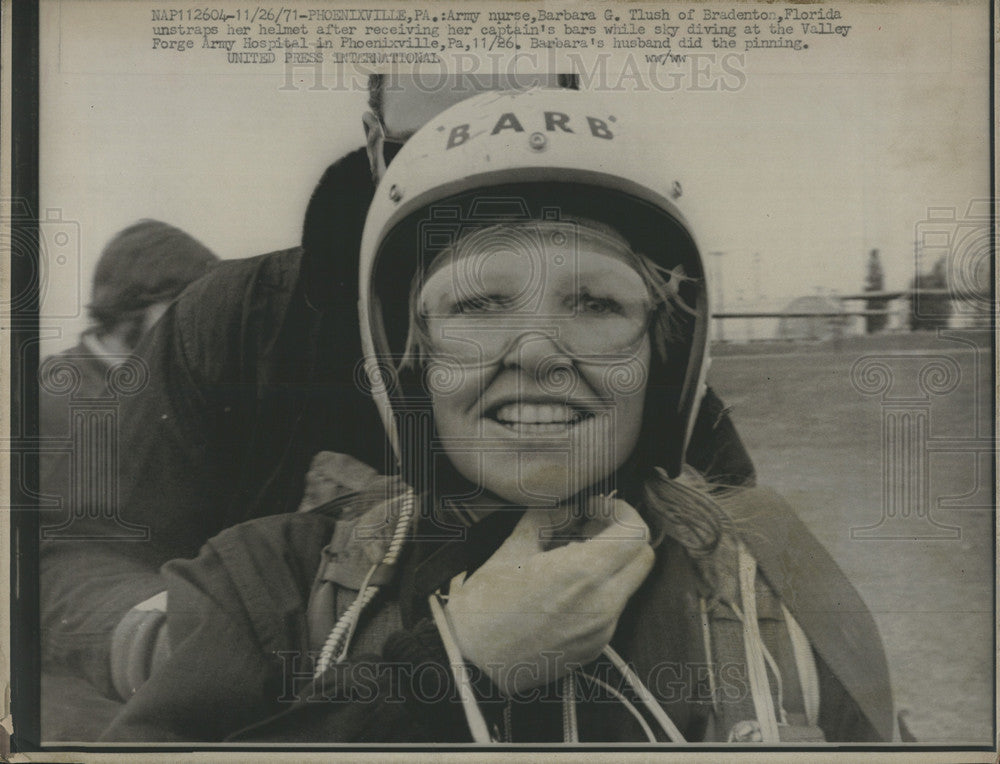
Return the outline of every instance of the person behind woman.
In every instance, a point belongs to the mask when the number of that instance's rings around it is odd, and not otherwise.
[[[39,487],[42,494],[61,505],[60,511],[43,510],[41,515],[47,550],[58,549],[66,563],[63,582],[72,582],[74,604],[107,593],[107,583],[95,587],[81,581],[81,569],[91,577],[105,570],[94,557],[90,538],[81,543],[78,523],[87,515],[84,507],[73,504],[79,496],[97,500],[90,518],[102,515],[112,497],[103,487],[110,482],[117,486],[118,455],[106,440],[107,422],[91,413],[94,402],[119,409],[123,395],[116,383],[140,378],[145,368],[134,354],[141,337],[157,322],[169,304],[189,286],[217,266],[218,257],[202,243],[174,225],[144,218],[117,232],[104,247],[95,266],[88,309],[90,323],[75,346],[45,359],[39,369],[39,435],[45,443],[71,442],[72,449],[39,449]],[[118,706],[67,665],[66,656],[95,641],[93,632],[72,615],[62,611],[53,614],[47,579],[43,576],[41,615],[45,646],[53,623],[72,634],[55,661],[44,646],[41,683],[41,725],[45,739],[81,740],[95,737],[94,719],[110,719]],[[93,616],[93,610],[81,606],[78,611]]]
[[[397,456],[398,474],[387,478],[344,457],[329,455],[315,462],[307,512],[251,521],[220,534],[194,559],[168,563],[170,652],[104,736],[112,740],[246,740],[330,742],[755,742],[888,740],[893,735],[885,658],[871,617],[829,556],[773,492],[708,483],[685,464],[685,450],[705,387],[709,311],[701,256],[678,206],[679,188],[649,167],[648,128],[617,107],[579,93],[540,90],[472,98],[432,120],[401,150],[376,192],[361,247],[360,317],[368,383]]]

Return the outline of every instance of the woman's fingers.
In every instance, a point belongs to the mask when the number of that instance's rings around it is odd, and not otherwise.
[[[588,518],[602,526],[598,533],[611,532],[619,538],[641,539],[648,542],[650,537],[649,528],[637,510],[630,504],[623,500],[602,495],[593,497],[586,503],[585,510]]]
[[[629,564],[638,556],[647,557],[653,553],[648,543],[649,535],[648,527],[637,511],[626,502],[610,498],[608,509],[602,509],[603,517],[594,517],[584,529],[585,533],[588,529],[592,535],[586,536],[584,541],[569,544],[542,553],[546,558],[546,565],[559,563],[595,579],[605,578],[616,573]]]
[[[527,510],[509,537],[474,574],[456,576],[451,582],[447,611],[460,649],[467,659],[488,671],[500,688],[518,690],[557,679],[546,666],[546,656],[559,655],[564,662],[590,662],[607,643],[628,600],[646,577],[655,558],[647,540],[649,531],[636,510],[623,501],[604,498],[604,504],[588,509],[590,527],[581,532],[587,540],[548,550],[544,549],[554,527],[566,518],[547,510]],[[531,669],[526,675],[535,679],[509,678],[512,671],[527,666]]]
[[[509,536],[498,549],[494,556],[498,555],[502,558],[509,557],[515,557],[538,553],[543,550],[544,531],[551,526],[553,520],[549,511],[536,509],[525,511]]]
[[[647,543],[635,550],[633,557],[608,580],[607,588],[611,590],[612,594],[621,604],[621,610],[627,601],[641,585],[649,574],[655,561],[655,554],[653,550]]]

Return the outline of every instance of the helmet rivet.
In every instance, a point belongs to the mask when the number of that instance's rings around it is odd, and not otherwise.
[[[395,184],[390,187],[389,192],[389,197],[392,201],[397,202],[401,200],[403,196],[403,191]]]
[[[672,199],[679,199],[682,195],[682,188],[680,182],[675,180],[672,185],[671,193]]]
[[[546,136],[540,132],[533,132],[529,139],[529,144],[531,148],[537,151],[543,150],[546,146],[547,142]]]

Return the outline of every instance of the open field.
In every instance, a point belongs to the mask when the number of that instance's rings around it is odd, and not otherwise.
[[[838,344],[765,344],[716,347],[709,382],[724,400],[758,468],[760,483],[780,490],[842,566],[874,613],[886,646],[897,708],[908,711],[908,724],[920,742],[988,743],[993,739],[994,572],[993,455],[985,453],[992,430],[993,357],[987,352],[930,334],[846,338]],[[884,447],[883,432],[907,413],[913,423],[926,415],[926,430],[912,442],[910,452]],[[897,485],[917,490],[924,475],[929,489],[923,497],[911,493],[909,506],[929,508],[929,515],[913,513],[904,521],[883,522],[883,506],[902,507],[892,492]],[[852,380],[852,370],[859,361],[889,369],[891,389],[877,393],[878,375]],[[931,363],[941,374],[929,373],[920,388],[920,371]],[[967,450],[977,436],[983,453]]]

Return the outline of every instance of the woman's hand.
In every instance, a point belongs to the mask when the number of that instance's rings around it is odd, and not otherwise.
[[[550,510],[528,510],[499,549],[470,577],[461,575],[452,580],[446,610],[458,645],[464,657],[487,673],[502,692],[510,696],[551,682],[566,674],[569,668],[593,661],[609,642],[626,603],[651,570],[654,559],[647,526],[633,507],[621,500],[602,497],[591,500],[582,534],[585,541],[545,550],[561,514]]]

